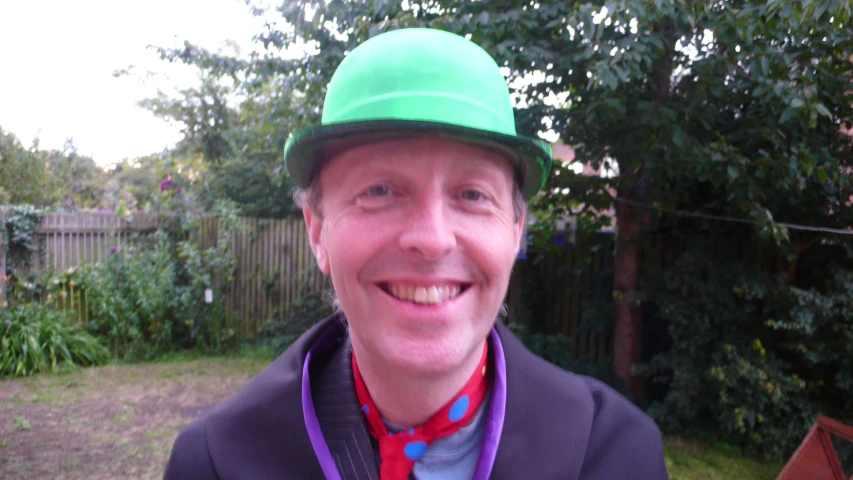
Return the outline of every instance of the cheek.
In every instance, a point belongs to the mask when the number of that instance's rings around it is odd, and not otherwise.
[[[356,218],[352,219],[342,219],[331,225],[326,231],[325,242],[327,248],[331,273],[333,280],[346,281],[351,281],[356,279],[359,270],[386,245],[388,241],[379,224],[361,219]]]

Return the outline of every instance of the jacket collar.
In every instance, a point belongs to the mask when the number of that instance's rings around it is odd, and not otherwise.
[[[315,451],[303,411],[303,375],[311,351],[318,366],[328,361],[340,345],[339,340],[345,337],[345,327],[342,317],[335,315],[318,323],[236,395],[212,411],[206,432],[210,454],[220,478],[269,478],[271,472],[280,472],[283,478],[324,478],[324,473]],[[577,479],[585,457],[594,415],[594,404],[589,389],[579,377],[564,371],[530,353],[506,327],[498,323],[494,329],[503,347],[506,380],[505,417],[500,418],[490,411],[489,422],[499,444],[489,478],[496,480],[524,478],[548,478]],[[366,449],[362,438],[353,444],[369,465]]]

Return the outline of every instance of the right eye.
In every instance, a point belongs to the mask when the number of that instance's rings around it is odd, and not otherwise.
[[[390,194],[390,188],[386,185],[376,185],[367,189],[364,194],[369,197],[379,197],[386,196]]]

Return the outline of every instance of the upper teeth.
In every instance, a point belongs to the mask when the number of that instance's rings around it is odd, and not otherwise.
[[[433,285],[428,287],[399,284],[389,284],[389,291],[396,298],[420,304],[433,305],[438,304],[455,297],[460,293],[460,288],[458,285],[454,286],[441,286]]]

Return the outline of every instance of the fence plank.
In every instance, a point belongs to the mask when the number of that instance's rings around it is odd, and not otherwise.
[[[7,270],[6,261],[6,239],[5,241],[6,233],[6,228],[5,221],[6,211],[0,211],[0,308],[6,308],[6,290],[7,286],[6,281]]]

